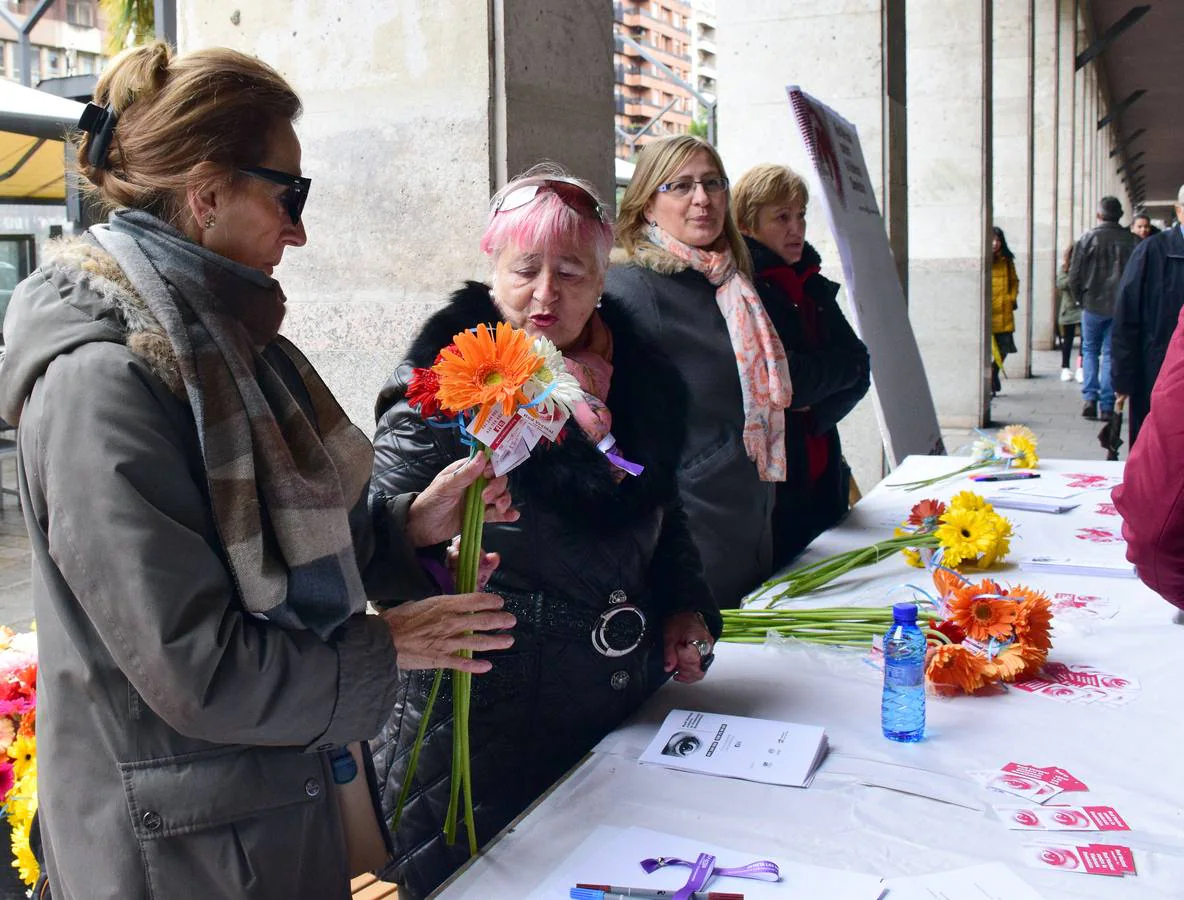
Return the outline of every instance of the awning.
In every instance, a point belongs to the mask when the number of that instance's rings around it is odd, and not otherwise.
[[[67,129],[75,127],[84,107],[81,103],[22,86],[6,79],[0,79],[0,202],[65,202],[65,138]]]

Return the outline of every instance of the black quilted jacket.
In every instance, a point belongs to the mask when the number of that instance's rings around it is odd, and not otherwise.
[[[484,845],[629,714],[662,681],[660,644],[663,617],[687,609],[701,611],[715,635],[721,624],[678,498],[675,476],[684,434],[687,392],[676,371],[636,335],[616,301],[606,295],[600,312],[614,339],[614,373],[608,402],[618,443],[625,457],[646,467],[644,474],[617,483],[607,460],[574,424],[556,445],[537,448],[531,458],[511,474],[511,490],[522,515],[518,523],[486,527],[483,545],[503,558],[488,588],[503,595],[518,621],[512,650],[491,654],[493,671],[474,678],[471,717],[472,772],[478,843]],[[458,331],[500,319],[486,285],[470,282],[427,324],[378,397],[373,489],[376,497],[422,490],[442,467],[468,453],[452,430],[430,427],[408,404],[404,395],[412,367],[429,366]],[[447,847],[441,833],[448,801],[451,745],[451,688],[446,675],[395,840],[395,861],[385,874],[400,884],[400,900],[416,900],[434,889],[468,858],[465,839]],[[391,719],[372,745],[387,814],[393,811],[434,673],[405,674]],[[606,657],[593,648],[591,633],[614,591],[622,591],[647,614],[648,626],[640,647],[622,657]]]

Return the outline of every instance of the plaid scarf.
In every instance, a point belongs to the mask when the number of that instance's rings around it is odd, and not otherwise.
[[[196,424],[215,521],[241,602],[250,613],[289,629],[309,629],[326,638],[351,615],[365,610],[365,599],[348,513],[367,487],[372,465],[372,446],[366,437],[349,419],[308,361],[289,341],[277,335],[284,299],[277,282],[263,273],[209,251],[146,212],[121,209],[112,215],[109,226],[95,226],[90,234],[114,259],[163,329],[174,352]],[[311,422],[279,373],[264,357],[261,345],[270,343],[286,356],[304,384],[312,413]]]

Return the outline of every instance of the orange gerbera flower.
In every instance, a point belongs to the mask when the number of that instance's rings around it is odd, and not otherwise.
[[[985,580],[979,583],[963,585],[952,592],[947,600],[947,606],[950,612],[949,618],[965,631],[968,637],[980,641],[986,641],[993,637],[999,639],[1010,639],[1017,612],[1017,604],[1006,597],[1006,591],[993,581]]]
[[[486,324],[479,325],[475,332],[466,331],[455,336],[454,347],[446,348],[433,368],[439,379],[437,399],[441,407],[454,414],[476,409],[472,430],[480,429],[493,409],[500,406],[506,416],[512,415],[519,406],[530,402],[521,388],[543,364],[543,359],[533,351],[533,341],[525,332],[514,328],[507,323],[499,322],[492,336]]]
[[[968,580],[961,576],[955,571],[947,567],[935,566],[932,574],[933,582],[941,597],[946,597],[954,591],[969,584]]]
[[[929,499],[921,501],[914,505],[907,519],[907,524],[917,527],[923,527],[928,530],[936,529],[939,518],[946,512],[946,505],[940,501]]]
[[[933,653],[926,671],[927,677],[932,684],[940,688],[956,687],[969,694],[985,686],[990,679],[990,665],[986,660],[959,644],[947,644],[941,646]]]
[[[1042,667],[1047,657],[1047,651],[1018,640],[1004,649],[992,660],[996,678],[1009,683],[1036,674]]]
[[[1020,601],[1017,611],[1014,626],[1018,640],[1041,650],[1046,651],[1052,647],[1050,634],[1052,621],[1051,605],[1047,597],[1041,592],[1020,586],[1011,589],[1008,594]]]

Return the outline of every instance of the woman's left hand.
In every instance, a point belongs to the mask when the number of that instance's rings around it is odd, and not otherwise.
[[[406,535],[414,547],[425,547],[448,541],[460,532],[465,490],[482,476],[490,479],[482,494],[485,505],[485,523],[490,524],[516,521],[520,514],[512,506],[507,477],[493,478],[492,464],[482,453],[465,460],[458,460],[441,470],[425,490],[418,495],[410,507],[406,529]]]
[[[691,610],[674,614],[664,621],[664,671],[673,673],[674,680],[683,683],[693,683],[701,680],[705,674],[705,661],[714,657],[714,641],[701,615]],[[705,642],[707,653],[701,653],[699,642]]]

